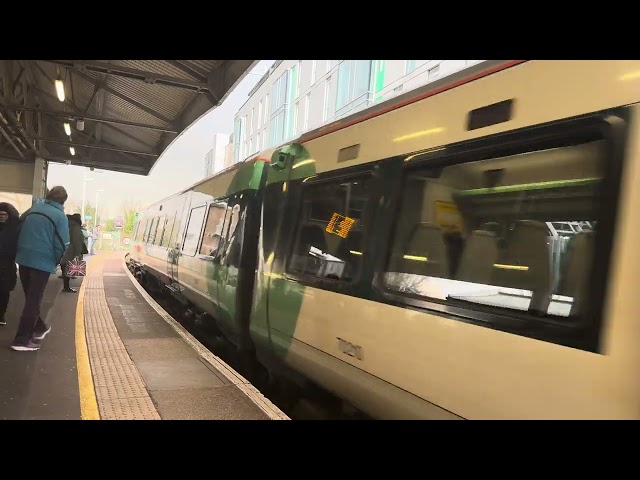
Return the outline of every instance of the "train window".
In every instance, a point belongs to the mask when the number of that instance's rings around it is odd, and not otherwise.
[[[150,244],[154,244],[155,242],[156,233],[159,217],[154,217],[151,223],[151,224],[148,237],[147,238],[147,243]]]
[[[238,199],[237,203],[228,209],[227,220],[225,224],[224,235],[224,242],[222,248],[221,265],[230,265],[235,267],[239,267],[240,261],[240,254],[243,241],[245,218],[246,220],[246,206],[242,206]]]
[[[151,227],[152,219],[147,219],[145,224],[145,228],[142,240],[144,244],[145,243],[148,241],[149,234]]]
[[[226,207],[226,203],[215,203],[210,205],[202,241],[199,253],[203,255],[215,257],[217,253],[219,245],[221,241],[222,230],[224,222]]]
[[[140,241],[142,235],[143,238],[143,232],[144,234],[146,224],[146,220],[139,220],[138,222],[136,234],[135,239],[135,241]]]
[[[171,216],[171,214],[166,222],[165,228],[161,243],[161,246],[165,247],[169,247],[171,237],[172,237],[175,220],[175,215]]]
[[[181,225],[181,218],[177,211],[174,216],[174,221],[171,235],[169,243],[169,248],[179,248],[179,240],[178,238],[180,233]]]
[[[402,201],[385,279],[387,288],[415,297],[423,297],[454,306],[497,313],[520,312],[540,318],[566,320],[584,315],[589,296],[588,290],[600,210],[600,197],[606,157],[606,142],[597,140],[576,145],[526,152],[520,154],[448,166],[436,169],[425,166],[408,171],[402,193]]]
[[[157,230],[155,238],[154,245],[158,245],[159,247],[162,243],[162,240],[165,232],[166,226],[166,215],[162,215],[164,216],[159,217]]]
[[[196,254],[197,248],[200,238],[200,233],[202,228],[205,212],[205,206],[197,207],[191,210],[189,221],[182,249],[183,254],[192,256]]]
[[[289,266],[289,272],[322,278],[347,281],[352,281],[359,271],[364,248],[364,233],[367,222],[365,211],[370,195],[368,178],[353,180],[344,180],[321,184],[305,186],[302,195],[302,206],[297,225],[296,239]]]

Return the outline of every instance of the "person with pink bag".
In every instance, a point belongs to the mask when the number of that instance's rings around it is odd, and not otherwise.
[[[86,253],[84,241],[84,236],[82,230],[82,222],[80,214],[76,213],[77,214],[67,215],[69,226],[69,230],[70,244],[60,262],[62,273],[62,277],[64,284],[63,291],[65,292],[74,293],[78,291],[70,286],[70,279],[76,276],[74,273],[69,271],[69,262],[75,260],[82,261],[84,252]]]

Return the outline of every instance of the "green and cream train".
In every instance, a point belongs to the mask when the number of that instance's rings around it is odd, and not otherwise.
[[[640,222],[632,221],[640,202],[640,61],[490,61],[481,64],[305,134],[293,142],[259,154],[142,211],[128,260],[134,272],[154,278],[189,309],[203,314],[228,341],[275,376],[291,372],[329,390],[372,417],[386,419],[640,419],[640,294],[634,290],[640,279]]]

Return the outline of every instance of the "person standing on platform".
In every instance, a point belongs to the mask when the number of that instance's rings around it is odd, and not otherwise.
[[[84,241],[83,254],[88,254],[89,252],[88,247],[89,249],[89,242],[90,234],[87,228],[87,227],[86,223],[82,223],[82,232]]]
[[[91,244],[89,248],[89,255],[94,255],[95,253],[95,247],[98,241],[99,237],[99,225],[95,225],[92,230],[91,235]]]
[[[40,341],[50,332],[51,326],[46,324],[40,316],[41,303],[50,275],[55,273],[63,255],[70,243],[68,222],[63,206],[69,196],[63,186],[55,186],[48,193],[44,202],[36,203],[22,216],[22,224],[17,247],[16,262],[19,266],[19,273],[22,286],[25,293],[25,302],[18,329],[11,347],[15,351],[37,351],[40,347]]]
[[[62,273],[62,277],[64,284],[63,292],[77,293],[77,290],[70,287],[70,278],[67,274],[68,272],[66,271],[68,262],[76,258],[83,260],[83,254],[87,252],[84,248],[84,239],[82,231],[80,214],[76,214],[71,215],[67,215],[69,226],[70,244],[60,262]]]
[[[17,281],[17,270],[15,261],[17,246],[17,241],[20,229],[20,219],[19,213],[15,207],[9,203],[1,201],[0,206],[0,326],[6,325],[5,313],[7,309],[10,296],[16,285]]]

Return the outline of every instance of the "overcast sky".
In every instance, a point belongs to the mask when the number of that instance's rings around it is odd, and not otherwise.
[[[107,171],[95,172],[87,172],[87,176],[95,180],[87,181],[86,194],[86,201],[95,205],[97,189],[105,189],[99,195],[98,200],[99,210],[110,217],[118,213],[123,202],[129,200],[147,204],[157,201],[197,182],[203,178],[205,154],[213,147],[213,134],[218,133],[232,134],[234,115],[248,98],[248,94],[268,68],[273,64],[275,60],[262,60],[229,95],[222,105],[214,109],[187,129],[176,142],[165,151],[148,177]],[[47,183],[49,188],[55,185],[63,185],[69,193],[69,201],[80,205],[82,198],[82,190],[83,168],[54,163],[50,163]]]

